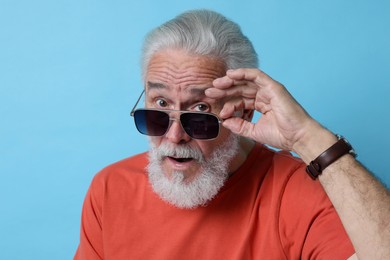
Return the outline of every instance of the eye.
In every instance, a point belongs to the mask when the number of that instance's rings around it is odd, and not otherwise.
[[[164,108],[168,106],[168,104],[164,99],[159,98],[158,100],[157,98],[155,102],[157,106],[158,107]]]
[[[195,111],[204,112],[208,111],[209,110],[209,106],[205,104],[201,103],[196,105],[195,104],[194,109]]]

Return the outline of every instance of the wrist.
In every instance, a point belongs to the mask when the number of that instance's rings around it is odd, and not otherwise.
[[[352,147],[346,139],[339,135],[337,135],[338,141],[329,148],[322,153],[306,167],[306,171],[313,180],[314,180],[329,166],[338,160],[345,155],[349,154],[355,157],[356,155]]]
[[[308,164],[316,158],[323,152],[337,142],[337,137],[331,132],[316,122],[310,125],[300,139],[294,144],[293,148],[293,152],[299,155],[302,160],[307,164]]]

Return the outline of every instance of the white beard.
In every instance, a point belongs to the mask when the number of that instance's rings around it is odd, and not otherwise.
[[[179,208],[183,208],[190,209],[205,205],[214,198],[222,187],[229,176],[229,164],[233,158],[237,155],[239,147],[239,136],[231,134],[226,141],[216,148],[209,159],[204,158],[202,152],[198,149],[191,148],[189,145],[173,145],[165,143],[156,148],[150,141],[151,147],[149,154],[149,164],[147,168],[148,172],[149,181],[154,191],[165,201]],[[185,157],[190,157],[197,161],[200,165],[200,171],[194,179],[190,181],[186,181],[183,172],[179,171],[174,171],[170,179],[165,175],[162,168],[162,161],[166,156]]]

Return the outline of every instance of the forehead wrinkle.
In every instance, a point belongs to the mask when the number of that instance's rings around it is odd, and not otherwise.
[[[193,82],[207,80],[212,80],[219,77],[223,76],[221,72],[218,68],[210,67],[212,68],[206,68],[200,67],[190,63],[188,64],[180,64],[180,66],[175,65],[168,61],[164,61],[156,64],[150,64],[148,71],[150,72],[157,73],[159,78],[164,81],[170,81],[175,84],[181,84],[185,83],[189,84]]]
[[[212,82],[214,79],[222,76],[217,70],[213,70],[207,69],[197,68],[196,70],[181,72],[183,73],[174,73],[170,74],[172,80],[173,80],[178,84],[180,84],[188,82],[188,84],[194,83],[199,81],[204,83],[208,81]]]

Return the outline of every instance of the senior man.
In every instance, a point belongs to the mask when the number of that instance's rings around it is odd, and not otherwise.
[[[308,115],[283,86],[258,69],[257,56],[252,44],[242,33],[238,25],[215,12],[204,10],[197,10],[184,13],[153,30],[146,37],[143,52],[143,68],[144,90],[131,112],[138,130],[143,134],[150,136],[150,151],[123,160],[107,167],[94,177],[83,206],[80,243],[74,259],[354,259],[381,259],[390,258],[389,226],[390,206],[389,192],[355,159],[351,145],[343,138],[332,133]],[[263,114],[256,123],[251,122],[255,110]],[[136,108],[145,93],[144,108]],[[284,150],[279,152],[269,149],[265,144]],[[299,155],[299,159],[283,151],[292,151]]]

